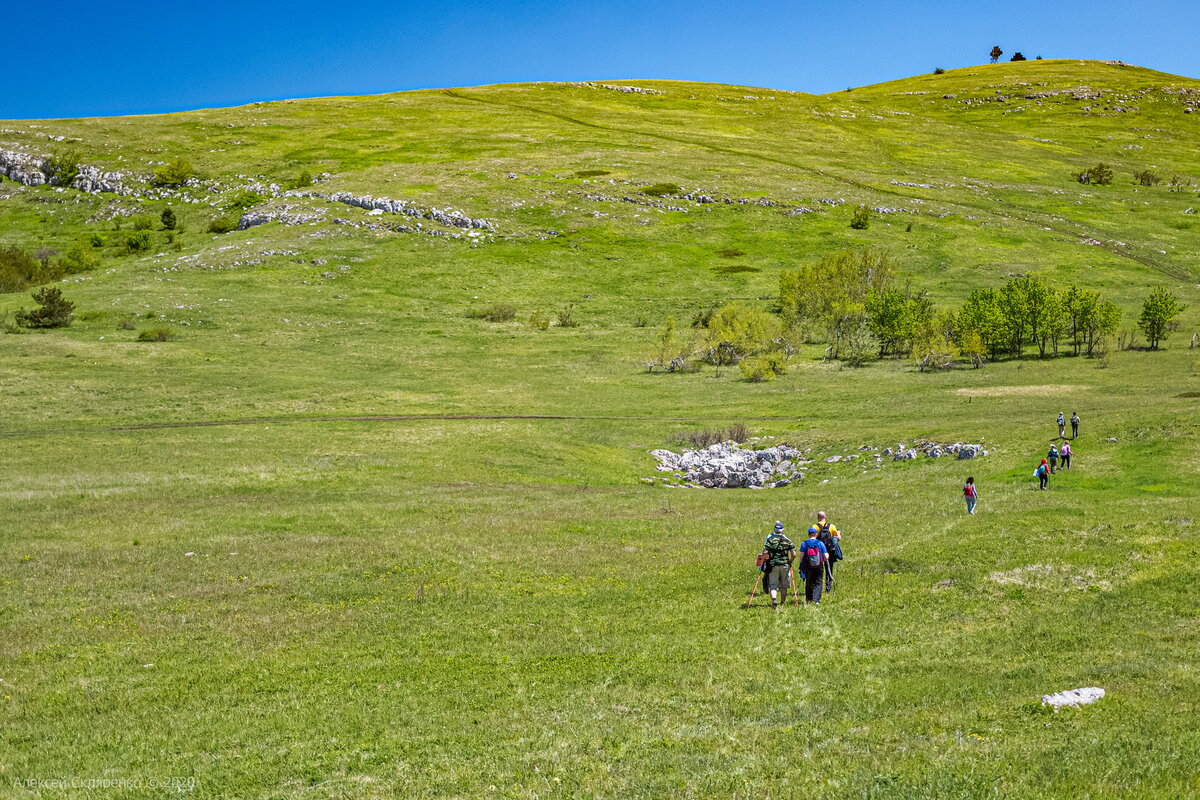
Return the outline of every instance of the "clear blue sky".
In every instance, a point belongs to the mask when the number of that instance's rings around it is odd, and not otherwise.
[[[364,2],[210,2],[61,0],[52,3],[13,2],[5,9],[5,42],[0,48],[0,118],[113,115],[235,105],[264,99],[376,93],[406,89],[541,80],[658,78],[699,80],[819,93],[982,62],[993,44],[1028,56],[1116,59],[1182,75],[1200,77],[1200,0],[1145,0],[1139,3],[1098,0],[1014,0],[1010,2],[867,0],[848,2],[698,0],[482,1]]]

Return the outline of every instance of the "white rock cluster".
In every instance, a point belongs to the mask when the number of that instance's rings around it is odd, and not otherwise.
[[[684,486],[692,488],[775,488],[789,485],[792,481],[802,479],[805,475],[797,468],[804,453],[787,445],[779,445],[758,450],[744,448],[737,442],[725,441],[700,450],[686,450],[679,454],[666,450],[654,450],[649,452],[659,463],[657,471],[673,473],[678,484],[663,477],[666,486]],[[645,482],[654,482],[646,477]]]
[[[71,185],[74,188],[87,193],[106,192],[121,194],[128,194],[132,191],[123,184],[125,177],[124,173],[114,171],[105,172],[94,166],[87,166],[81,165],[75,178]]]
[[[324,215],[321,211],[287,205],[273,206],[257,206],[244,212],[239,219],[238,230],[245,230],[255,226],[275,221],[288,225],[302,225],[324,221]]]
[[[931,458],[954,456],[960,459],[970,459],[989,455],[988,451],[980,444],[973,444],[960,442],[948,443],[941,443],[922,441],[911,447],[899,442],[895,448],[885,448],[880,455],[884,457],[891,457],[895,461],[913,460],[922,455]]]
[[[1077,707],[1095,702],[1104,697],[1106,693],[1104,689],[1099,687],[1084,687],[1042,696],[1042,704],[1053,707],[1056,712],[1063,707]]]
[[[48,177],[43,170],[44,160],[30,154],[17,151],[5,150],[0,150],[0,173],[12,180],[23,185],[32,186],[42,185],[48,183]]]
[[[318,192],[294,192],[288,194],[324,199],[372,211],[376,210],[387,213],[403,214],[411,217],[427,219],[445,225],[459,228],[492,230],[494,226],[490,221],[480,218],[472,218],[462,212],[452,209],[423,208],[404,201],[387,198],[375,198],[368,195],[356,196],[349,192],[336,192],[329,194]]]

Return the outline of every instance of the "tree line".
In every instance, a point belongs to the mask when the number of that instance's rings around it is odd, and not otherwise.
[[[937,309],[928,293],[901,279],[890,256],[875,250],[832,252],[814,263],[780,273],[777,309],[774,314],[739,301],[703,310],[692,320],[691,333],[682,333],[671,318],[660,332],[650,370],[685,371],[697,360],[720,366],[739,365],[747,379],[764,380],[786,371],[786,363],[804,342],[827,344],[826,357],[857,365],[876,358],[909,357],[921,371],[944,368],[964,359],[978,368],[989,360],[1023,357],[1032,347],[1042,359],[1062,355],[1105,356],[1116,348],[1133,346],[1133,332],[1121,329],[1122,309],[1097,291],[1074,285],[1058,289],[1036,275],[1014,275],[1000,287],[976,289],[958,309]],[[1151,349],[1157,349],[1177,327],[1178,316],[1187,308],[1165,288],[1156,287],[1144,302],[1137,324]]]

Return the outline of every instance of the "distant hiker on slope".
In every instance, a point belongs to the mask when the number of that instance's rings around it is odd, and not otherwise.
[[[1052,444],[1049,449],[1047,454],[1047,458],[1049,462],[1049,468],[1051,473],[1055,473],[1059,458],[1059,452],[1056,446]]]
[[[1070,444],[1068,441],[1064,441],[1060,449],[1060,455],[1062,463],[1062,468],[1066,470],[1071,468],[1071,458],[1072,452]]]
[[[809,538],[804,541],[800,547],[801,559],[801,569],[805,582],[805,599],[807,603],[820,604],[825,564],[828,559],[828,552],[825,546],[818,537],[819,531],[815,525],[808,529]]]
[[[780,602],[785,602],[788,590],[791,586],[791,567],[795,557],[795,545],[784,533],[784,524],[778,520],[775,524],[773,533],[766,537],[765,548],[768,556],[766,565],[766,579],[767,589],[770,595],[772,608],[777,608]]]
[[[1059,437],[1062,438],[1065,436],[1065,427],[1066,421],[1063,412],[1060,411],[1057,418],[1057,422],[1059,430]]]
[[[843,559],[840,543],[841,534],[839,530],[828,521],[825,511],[817,511],[817,527],[818,538],[825,546],[828,556],[824,565],[824,591],[831,594],[835,588],[834,573],[834,564]]]
[[[1072,429],[1072,439],[1077,438],[1078,434],[1079,424],[1080,420],[1076,412],[1073,411],[1070,421]]]
[[[1046,490],[1048,487],[1048,482],[1049,470],[1046,459],[1042,459],[1040,464],[1035,471],[1034,476],[1039,478],[1041,490]]]
[[[975,507],[977,502],[978,496],[977,490],[974,483],[974,478],[969,476],[963,488],[963,494],[966,501],[967,513],[973,515]]]

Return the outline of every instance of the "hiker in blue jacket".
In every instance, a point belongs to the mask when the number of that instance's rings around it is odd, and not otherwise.
[[[807,603],[820,604],[823,582],[825,575],[825,563],[828,559],[828,551],[825,545],[818,537],[819,531],[816,526],[811,526],[808,531],[809,537],[799,547],[801,570],[805,583],[805,598]]]

